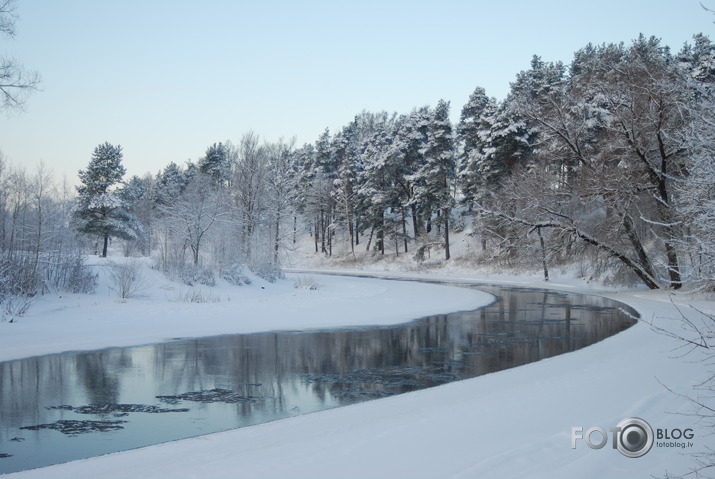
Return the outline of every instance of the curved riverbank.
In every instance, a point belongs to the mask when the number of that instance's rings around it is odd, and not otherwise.
[[[190,287],[173,283],[154,270],[146,268],[147,285],[137,297],[121,300],[104,284],[95,295],[69,294],[40,296],[25,316],[12,323],[0,322],[0,361],[62,352],[132,346],[162,342],[172,339],[248,333],[276,330],[296,330],[395,324],[430,315],[476,309],[492,302],[494,296],[470,289],[408,282],[380,281],[343,277],[324,281],[306,274],[290,274],[288,279],[271,284],[254,277],[251,285],[239,287],[221,283],[212,288]],[[314,282],[317,290],[295,288],[294,281],[307,283]],[[188,295],[202,296],[204,303],[185,302]]]
[[[687,450],[654,447],[645,457],[630,459],[609,447],[594,451],[582,442],[572,449],[571,428],[599,426],[607,430],[626,417],[637,416],[649,421],[654,428],[693,428],[693,452],[704,449],[710,432],[692,418],[671,413],[688,411],[689,403],[665,388],[688,394],[694,385],[706,378],[704,366],[693,357],[679,357],[677,341],[653,331],[644,321],[622,333],[578,351],[490,375],[420,391],[256,426],[17,474],[9,477],[37,478],[84,477],[131,477],[142,478],[235,477],[237,471],[248,477],[391,477],[401,476],[420,477],[645,477],[687,472],[692,463]],[[661,292],[633,291],[591,291],[623,302],[635,308],[644,319],[668,328],[679,324],[677,305],[683,308],[692,298],[678,297],[674,299]],[[712,302],[701,302],[700,309],[713,309]]]

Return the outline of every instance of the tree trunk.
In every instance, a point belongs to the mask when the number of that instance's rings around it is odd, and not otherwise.
[[[632,219],[628,214],[624,214],[622,223],[629,239],[635,250],[640,263],[644,270],[650,277],[655,278],[656,276],[651,262],[634,228]]]
[[[680,273],[679,264],[677,253],[675,249],[669,241],[665,241],[665,245],[668,262],[668,270],[670,278],[670,283],[673,289],[680,289],[682,286],[682,281]]]
[[[102,253],[101,257],[102,257],[106,258],[107,256],[108,247],[109,239],[109,234],[105,233],[103,237],[103,246]]]
[[[297,216],[294,216],[293,227],[293,244],[295,245],[297,241]]]
[[[385,227],[384,210],[381,210],[379,220],[379,226],[377,238],[378,240],[378,246],[381,253],[383,256],[385,253]]]
[[[369,235],[365,251],[368,252],[370,251],[370,248],[373,236],[375,230],[374,225],[370,232],[370,235]]]
[[[413,225],[413,229],[415,241],[418,239],[419,235],[419,225],[417,212],[415,204],[411,205],[411,209]]]
[[[450,258],[449,222],[449,208],[444,208],[443,213],[444,211],[444,230],[445,252],[445,260],[449,260]]]
[[[200,244],[198,240],[196,244],[196,246],[192,245],[193,261],[193,265],[197,266],[199,262],[199,250]]]
[[[660,287],[653,276],[652,276],[640,265],[633,261],[625,255],[615,250],[611,247],[580,231],[574,230],[573,232],[580,238],[586,242],[594,246],[607,252],[608,254],[624,263],[651,289],[659,289]]]
[[[539,226],[537,229],[537,234],[539,238],[542,258],[542,262],[544,275],[544,280],[549,282],[549,276],[545,243],[543,236],[541,233],[541,229]]]
[[[319,252],[318,244],[319,238],[319,220],[316,216],[314,224],[314,237],[315,249],[315,253]]]
[[[327,231],[326,224],[326,219],[325,214],[321,207],[320,218],[321,243],[321,253],[327,253],[326,244],[326,235]]]
[[[408,254],[408,240],[406,222],[405,208],[401,206],[402,226],[402,232],[404,240],[404,252]]]
[[[274,248],[274,265],[278,265],[278,259],[280,240],[280,216],[279,213],[276,217],[275,225]]]

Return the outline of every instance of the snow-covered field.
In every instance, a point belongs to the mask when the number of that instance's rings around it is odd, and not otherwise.
[[[20,478],[92,478],[350,477],[656,477],[671,473],[685,474],[694,464],[688,453],[701,451],[714,443],[710,429],[686,414],[692,412],[691,403],[666,389],[693,395],[693,386],[707,378],[707,368],[696,354],[681,357],[680,342],[653,331],[645,321],[624,332],[587,348],[514,369],[411,393],[231,431],[8,475]],[[248,287],[219,286],[212,289],[219,303],[188,304],[177,301],[182,295],[181,287],[148,270],[148,285],[143,296],[120,302],[106,289],[93,296],[41,297],[18,323],[0,323],[0,360],[61,351],[150,343],[171,338],[278,329],[298,329],[348,325],[397,323],[433,313],[469,309],[490,301],[490,297],[464,288],[299,273],[278,284],[256,282]],[[632,415],[643,418],[656,429],[693,429],[692,449],[654,446],[643,458],[629,459],[610,447],[591,449],[581,439],[572,450],[572,427],[612,427]],[[553,288],[598,294],[622,301],[636,308],[645,320],[676,331],[680,324],[677,305],[694,317],[688,303],[712,314],[715,304],[704,298],[639,290],[621,291],[592,287],[580,281],[549,282]],[[402,277],[476,281],[483,279],[464,270],[429,275],[414,273]],[[497,277],[487,281],[544,286],[537,278]],[[315,278],[320,287],[314,291],[293,288],[295,278]]]

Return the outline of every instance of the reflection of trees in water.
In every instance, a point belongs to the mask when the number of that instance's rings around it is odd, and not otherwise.
[[[117,401],[120,392],[119,381],[123,369],[131,366],[131,353],[125,350],[105,350],[92,353],[50,355],[0,363],[0,401],[2,425],[17,427],[43,420],[46,415],[45,407],[51,405],[66,404],[75,401],[81,390],[85,392],[86,402],[97,403],[112,403]]]
[[[39,404],[47,400],[47,391],[50,387],[54,397],[61,398],[65,395],[63,384],[66,370],[63,366],[63,362],[58,355],[45,358],[36,357],[20,361],[0,362],[0,405],[2,409],[0,415],[4,426],[20,427],[28,417],[34,420],[38,419]],[[1,434],[0,438],[4,441],[10,439]],[[3,433],[5,428],[0,428]]]
[[[124,371],[132,368],[132,355],[129,349],[109,349],[90,353],[80,353],[74,356],[74,368],[79,381],[84,387],[86,391],[87,402],[91,404],[110,404],[120,402],[120,378]]]
[[[352,339],[342,342],[340,335],[332,338],[329,348],[334,355],[343,360],[329,368],[310,368],[304,377],[318,395],[323,395],[328,391],[337,395],[382,395],[391,390],[396,393],[501,370],[577,349],[616,333],[632,322],[613,306],[613,302],[597,298],[546,291],[527,290],[517,295],[507,295],[497,303],[478,311],[431,317],[402,327],[342,333]],[[359,334],[369,335],[363,339]]]

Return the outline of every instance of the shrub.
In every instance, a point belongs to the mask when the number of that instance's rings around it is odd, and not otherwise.
[[[57,274],[53,275],[54,281],[50,281],[52,285],[60,289],[74,293],[93,293],[96,288],[98,275],[90,270],[85,263],[85,259],[83,255],[77,254],[73,256],[66,256],[61,259]]]
[[[182,282],[189,286],[192,286],[197,284],[211,287],[215,286],[216,282],[215,276],[213,271],[207,268],[191,265],[186,265],[179,271],[179,276]]]
[[[23,316],[29,308],[34,300],[34,296],[30,295],[8,295],[4,296],[0,296],[0,320],[12,323],[19,317]]]
[[[236,286],[249,285],[251,284],[251,279],[244,272],[244,267],[239,264],[234,264],[222,273],[222,278],[229,283]]]
[[[220,298],[210,291],[206,291],[199,288],[190,288],[180,292],[175,299],[176,302],[189,303],[216,303],[220,302]]]
[[[312,290],[318,290],[320,286],[318,282],[313,278],[300,277],[293,281],[295,289]]]
[[[109,266],[109,272],[112,283],[109,288],[117,293],[120,298],[125,299],[134,296],[140,290],[146,286],[145,277],[141,262],[135,259],[131,259],[123,263],[111,263]]]

